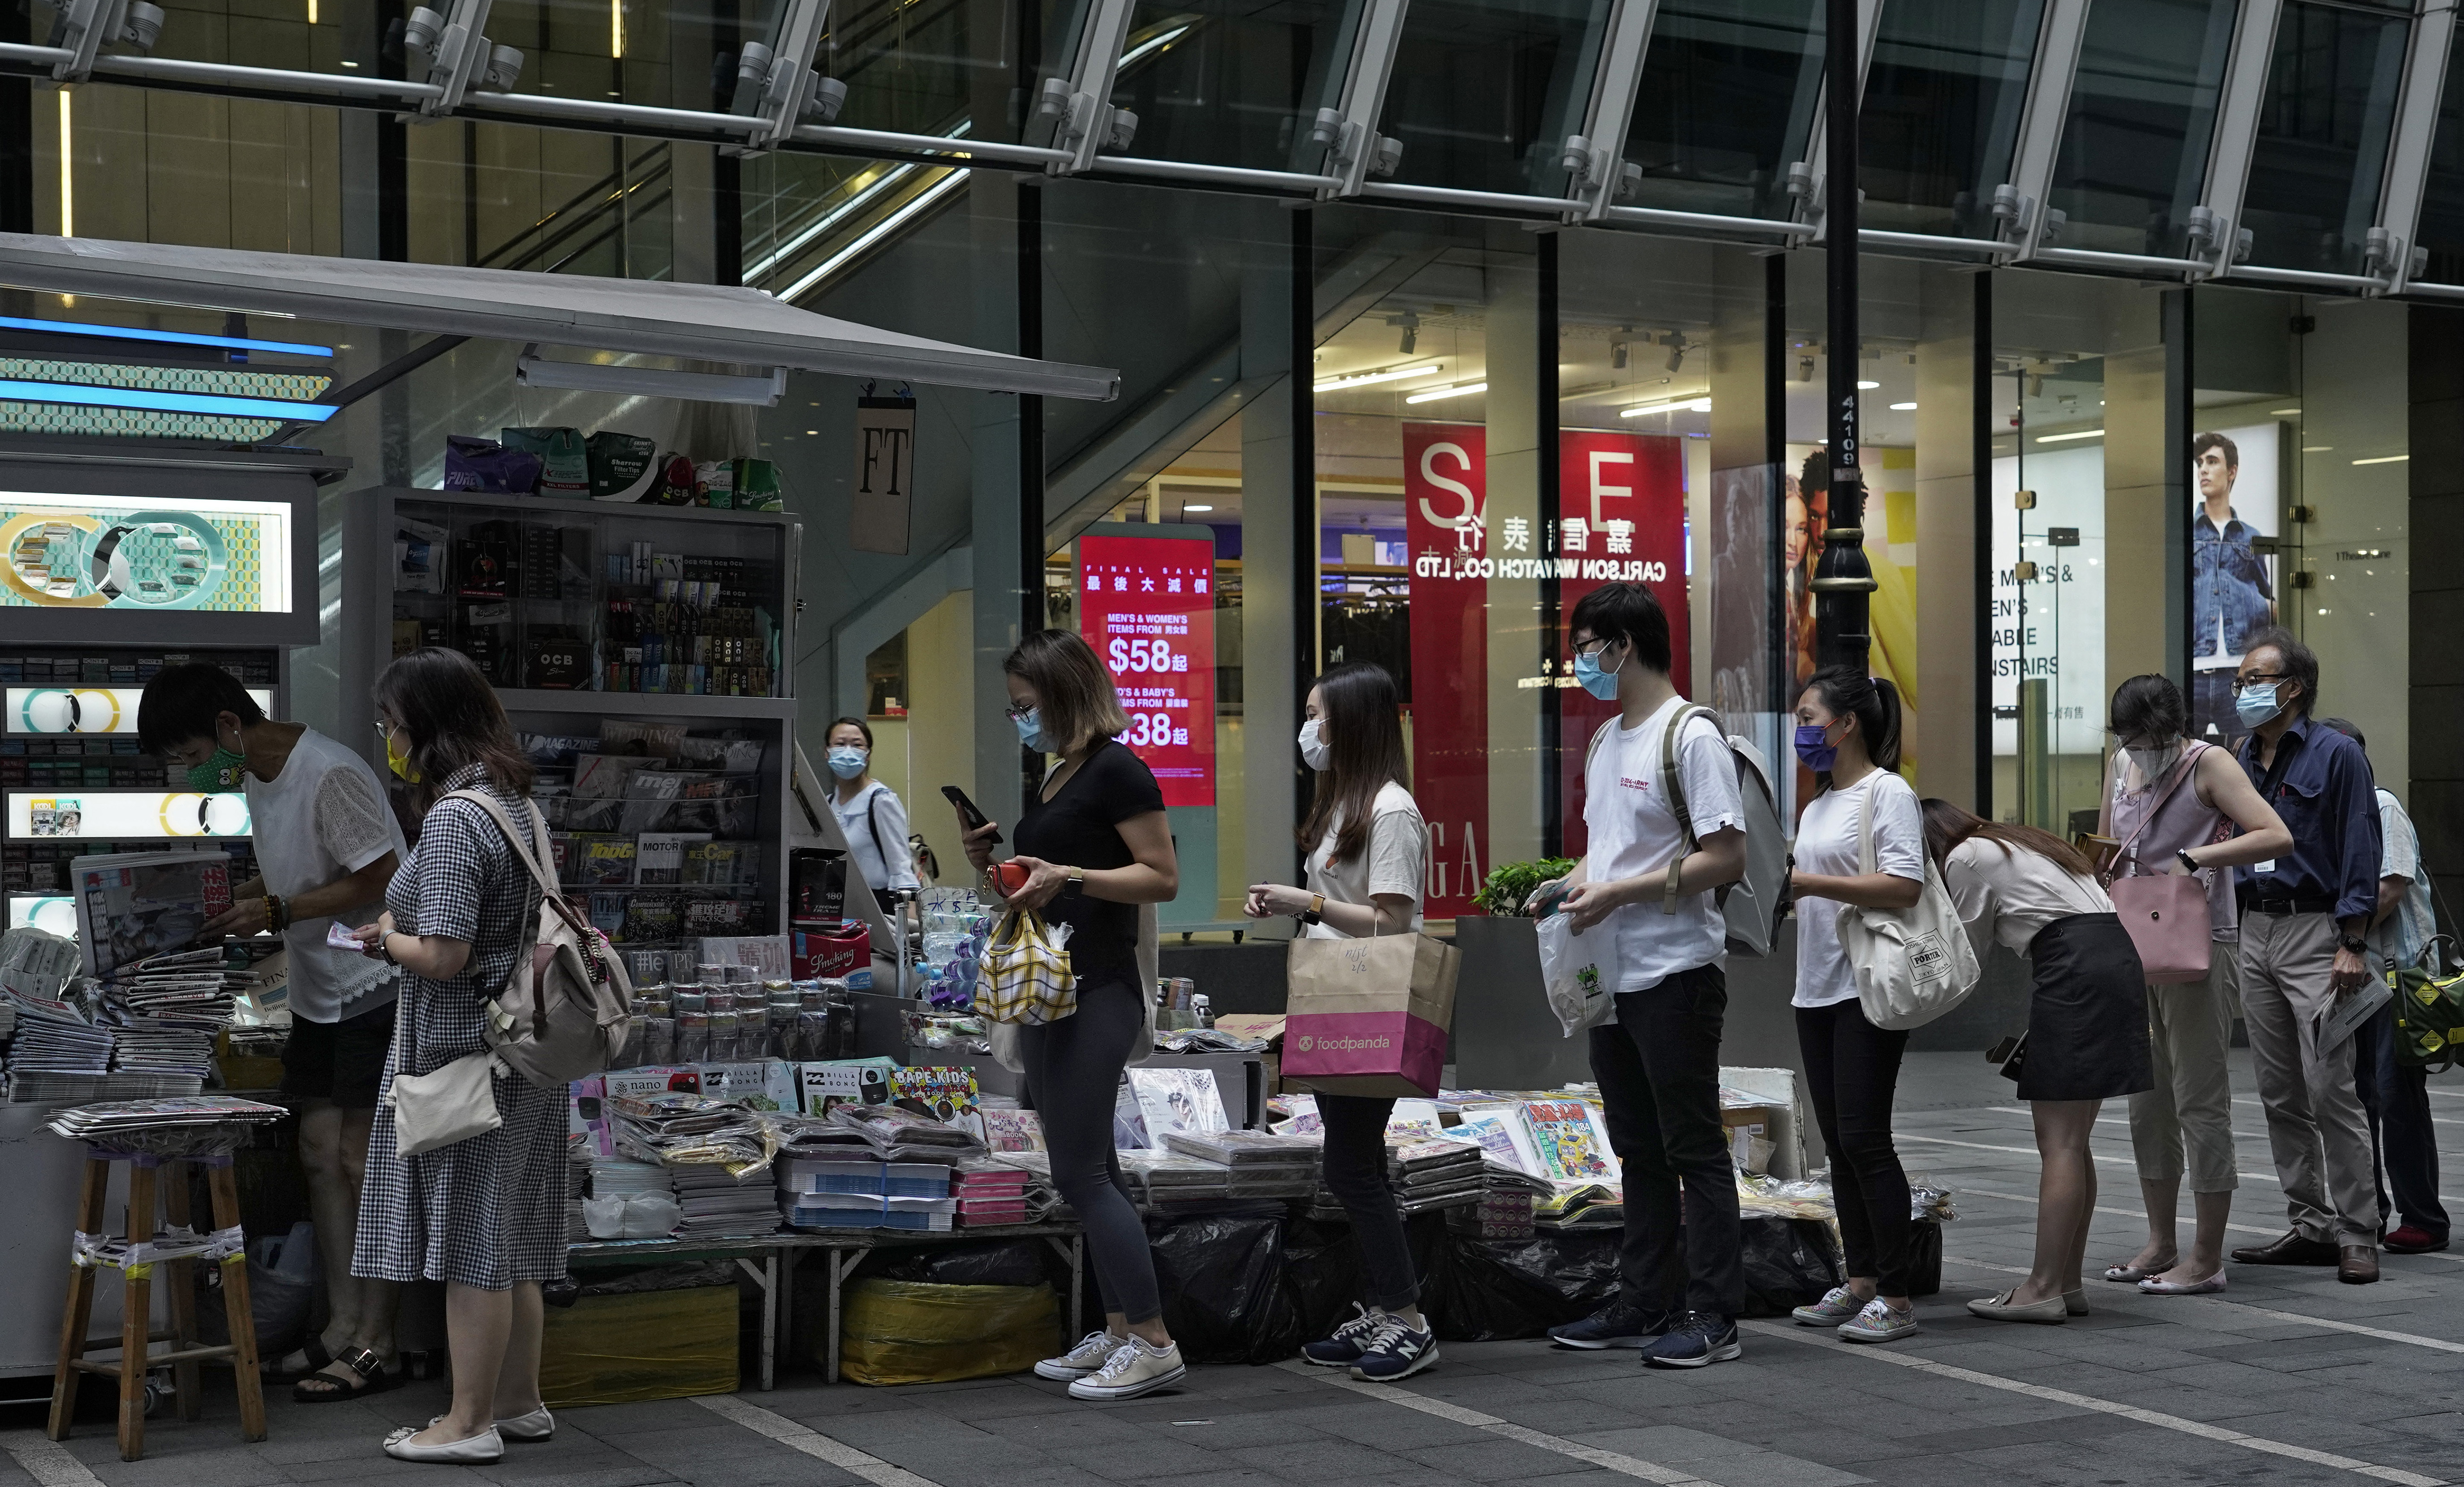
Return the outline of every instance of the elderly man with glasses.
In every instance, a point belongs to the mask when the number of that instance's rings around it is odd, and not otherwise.
[[[2293,835],[2293,846],[2280,857],[2237,868],[2241,994],[2258,1091],[2291,1222],[2289,1233],[2265,1245],[2233,1251],[2236,1262],[2336,1266],[2340,1280],[2363,1284],[2377,1280],[2381,1214],[2369,1126],[2355,1086],[2355,1042],[2349,1035],[2321,1049],[2321,1020],[2340,1001],[2371,982],[2365,933],[2377,907],[2381,831],[2368,758],[2355,740],[2314,719],[2319,671],[2316,654],[2286,631],[2273,627],[2252,638],[2234,682],[2236,718],[2251,731],[2236,753],[2254,783]]]

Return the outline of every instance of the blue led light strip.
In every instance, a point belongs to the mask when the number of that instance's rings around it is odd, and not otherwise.
[[[0,380],[0,401],[11,401],[283,420],[321,425],[341,409],[328,404],[209,394],[158,391],[148,389],[9,380]]]
[[[294,354],[330,358],[335,355],[333,347],[187,333],[150,330],[78,322],[67,322],[0,316],[0,328],[122,339]]]

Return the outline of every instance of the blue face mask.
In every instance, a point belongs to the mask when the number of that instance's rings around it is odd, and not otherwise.
[[[2254,729],[2273,719],[2283,708],[2277,699],[2278,684],[2270,683],[2236,693],[2234,706],[2237,718],[2243,726]]]
[[[1828,725],[1801,724],[1796,728],[1793,741],[1796,754],[1805,766],[1817,774],[1829,772],[1835,766],[1837,750],[1837,745],[1828,741]]]
[[[1023,747],[1040,751],[1045,749],[1039,708],[1031,708],[1023,713],[1013,715],[1012,719]]]
[[[840,746],[830,749],[827,754],[827,764],[834,775],[843,779],[853,779],[863,775],[868,767],[869,757],[865,750],[854,746]]]
[[[1596,698],[1606,701],[1615,700],[1618,689],[1617,672],[1602,671],[1597,657],[1599,652],[1577,653],[1574,659],[1573,674],[1582,688]]]

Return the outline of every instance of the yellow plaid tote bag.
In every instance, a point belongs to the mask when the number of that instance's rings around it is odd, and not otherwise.
[[[1036,911],[1011,908],[996,922],[985,954],[974,1010],[989,1021],[1025,1026],[1041,1025],[1073,1015],[1077,1008],[1075,982],[1068,953],[1054,941],[1050,929]]]

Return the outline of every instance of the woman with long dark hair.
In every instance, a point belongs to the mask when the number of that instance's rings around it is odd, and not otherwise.
[[[1243,910],[1251,917],[1293,914],[1310,938],[1354,938],[1419,930],[1428,857],[1428,828],[1410,792],[1397,688],[1383,667],[1352,662],[1325,672],[1309,693],[1298,743],[1306,763],[1319,775],[1310,808],[1297,833],[1307,854],[1304,888],[1265,882],[1250,886]],[[1419,1283],[1386,1170],[1384,1135],[1395,1099],[1318,1093],[1315,1098],[1324,1127],[1323,1169],[1327,1186],[1344,1206],[1359,1242],[1367,1297],[1354,1317],[1302,1351],[1310,1364],[1349,1368],[1356,1378],[1390,1381],[1417,1372],[1439,1358],[1434,1332],[1418,1308]]]
[[[368,1151],[352,1273],[378,1280],[444,1282],[452,1385],[451,1407],[424,1429],[398,1429],[385,1442],[387,1454],[409,1460],[478,1465],[500,1458],[506,1439],[546,1439],[555,1426],[539,1394],[542,1283],[565,1276],[566,1088],[542,1089],[517,1075],[493,1080],[500,1127],[419,1155],[400,1155],[390,1094],[396,1077],[429,1075],[485,1047],[486,1005],[503,989],[535,938],[541,890],[486,808],[452,793],[483,790],[523,829],[530,828],[533,772],[485,675],[461,652],[426,647],[393,661],[375,684],[377,721],[391,770],[409,784],[423,821],[416,846],[392,881],[379,923],[355,931],[366,951],[401,968],[398,1017]]]
[[[1013,864],[1026,871],[1025,885],[1006,893],[990,871],[993,822],[965,833],[965,851],[982,876],[981,891],[1008,906],[1040,910],[1051,925],[1071,927],[1067,947],[1076,985],[1075,1014],[1017,1032],[1016,1051],[1046,1139],[1052,1181],[1083,1221],[1108,1324],[1035,1370],[1045,1378],[1068,1381],[1072,1397],[1100,1401],[1134,1398],[1178,1382],[1187,1370],[1166,1326],[1145,1230],[1119,1168],[1111,1135],[1115,1097],[1126,1064],[1152,1054],[1152,1001],[1138,963],[1140,906],[1169,902],[1177,892],[1177,862],[1159,786],[1146,764],[1114,738],[1130,727],[1111,679],[1087,643],[1070,631],[1045,630],[1029,635],[1003,661],[1011,718],[1025,747],[1059,757],[1015,828]]]
[[[1833,1326],[1849,1343],[1883,1343],[1919,1330],[1909,1294],[1912,1197],[1890,1130],[1896,1081],[1909,1033],[1877,1028],[1862,1014],[1855,974],[1836,928],[1841,905],[1886,909],[1912,907],[1923,893],[1925,844],[1918,797],[1900,774],[1902,709],[1893,684],[1849,667],[1829,667],[1812,676],[1796,706],[1795,753],[1821,787],[1801,815],[1790,884],[1798,920],[1796,982],[1793,1001],[1810,1096],[1827,1147],[1848,1279],[1817,1302],[1796,1308],[1793,1316],[1802,1324]],[[1874,865],[1864,865],[1863,842],[1871,836]]]
[[[2128,1282],[2152,1295],[2207,1295],[2226,1288],[2223,1245],[2238,1178],[2232,1117],[2229,1051],[2238,1002],[2236,976],[2239,929],[2233,868],[2291,852],[2292,835],[2228,750],[2189,737],[2189,708],[2176,683],[2158,673],[2123,681],[2110,701],[2109,731],[2119,746],[2108,766],[2101,832],[2122,843],[2110,870],[2115,877],[2143,874],[2205,875],[2211,948],[2210,973],[2199,981],[2146,986],[2152,1086],[2129,1099],[2129,1123],[2148,1227],[2148,1239],[2137,1254],[2103,1270],[2105,1279]],[[2179,1248],[2176,1209],[2186,1175],[2192,1190],[2195,1228],[2189,1251]]]
[[[2027,1031],[2017,1072],[2018,1097],[2031,1104],[2040,1169],[2036,1247],[2030,1276],[1996,1298],[1970,1300],[1969,1312],[1990,1320],[2057,1324],[2085,1310],[2079,1273],[2095,1203],[2096,1179],[2090,1137],[2102,1100],[2139,1094],[2152,1087],[2144,971],[2137,951],[2088,861],[2062,840],[2034,825],[1985,820],[1943,799],[1923,801],[1927,846],[1981,959],[1995,940],[2030,960],[2035,971]]]

